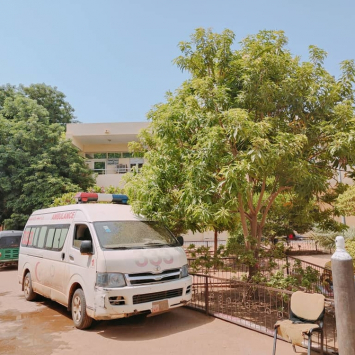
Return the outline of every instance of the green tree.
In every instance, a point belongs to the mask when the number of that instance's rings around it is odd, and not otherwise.
[[[168,93],[166,102],[155,106],[147,115],[151,123],[149,129],[140,135],[140,142],[132,145],[133,151],[146,150],[145,156],[149,163],[144,165],[142,172],[131,176],[126,187],[135,211],[152,218],[164,221],[177,230],[202,230],[217,224],[219,230],[231,230],[239,220],[242,227],[245,244],[250,251],[259,249],[263,234],[276,202],[283,197],[287,204],[284,209],[300,206],[299,214],[309,211],[312,206],[312,215],[305,213],[304,219],[316,218],[319,206],[329,189],[329,180],[335,176],[337,167],[344,167],[353,160],[354,97],[352,86],[355,74],[354,61],[345,61],[341,63],[342,74],[338,80],[324,69],[325,52],[314,46],[309,47],[310,61],[303,62],[286,48],[287,39],[282,31],[263,31],[242,40],[240,49],[232,50],[234,35],[229,29],[218,35],[210,30],[198,29],[191,37],[191,41],[179,43],[182,55],[175,60],[178,67],[190,73],[191,78],[183,83],[175,93]],[[329,213],[322,217],[329,222]]]
[[[77,149],[65,137],[63,120],[68,120],[59,112],[57,120],[53,115],[61,110],[62,102],[58,101],[59,108],[55,109],[52,105],[50,113],[45,106],[39,104],[39,97],[35,100],[28,97],[14,87],[8,86],[0,90],[0,224],[4,224],[7,229],[22,228],[33,210],[49,206],[54,198],[64,193],[80,189],[86,189],[94,184],[91,172],[87,167],[83,158],[79,156]],[[44,97],[42,101],[47,103],[52,99]],[[43,95],[54,92],[44,90]]]
[[[79,188],[78,190],[71,192],[66,193],[61,196],[55,198],[53,202],[50,207],[64,206],[67,205],[74,204],[76,203],[75,196],[78,192],[82,192]],[[122,193],[122,189],[118,187],[111,185],[108,187],[102,187],[95,185],[83,192],[95,192],[99,193],[116,194],[120,194]]]
[[[339,195],[336,201],[336,206],[340,213],[345,216],[351,216],[355,215],[355,185],[353,185],[349,187],[346,191]]]
[[[38,105],[42,106],[47,110],[49,123],[61,123],[59,124],[73,123],[77,122],[74,115],[74,110],[70,104],[65,100],[66,96],[55,87],[53,87],[43,84],[32,84],[29,86],[20,85],[18,88],[9,84],[4,86],[0,87],[0,109],[4,104],[6,97],[14,97],[19,94],[36,101]],[[11,114],[10,116],[6,118],[11,118]]]

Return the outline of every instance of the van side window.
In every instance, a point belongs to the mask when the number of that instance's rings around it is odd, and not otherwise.
[[[61,227],[63,228],[58,228],[56,229],[54,238],[53,247],[54,250],[61,250],[64,244],[69,228],[67,227]]]
[[[24,231],[22,236],[21,245],[22,246],[27,246],[30,236],[31,227],[27,227]]]
[[[43,248],[44,246],[45,239],[47,230],[47,226],[42,226],[39,234],[37,245],[38,248]]]
[[[53,244],[54,235],[55,231],[55,227],[53,227],[51,226],[48,231],[47,236],[45,248],[47,249],[51,249]]]
[[[76,248],[80,248],[81,242],[84,240],[91,240],[92,242],[92,239],[90,231],[87,225],[85,224],[79,224],[75,225],[75,226],[73,242],[73,246]]]
[[[36,229],[36,227],[32,227],[30,232],[27,246],[32,246],[34,234]]]
[[[32,246],[36,247],[37,245],[39,233],[41,228],[39,227],[37,227],[35,231],[33,241]]]

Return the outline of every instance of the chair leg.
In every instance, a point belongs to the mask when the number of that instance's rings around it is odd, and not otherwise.
[[[312,334],[309,334],[308,337],[308,353],[306,354],[311,355],[311,350],[312,338]]]
[[[279,329],[275,328],[274,336],[273,351],[273,355],[277,354],[276,353],[276,348],[277,334],[278,330]]]
[[[322,328],[320,332],[321,334],[321,344],[320,355],[323,355],[323,349],[324,337],[323,330]]]

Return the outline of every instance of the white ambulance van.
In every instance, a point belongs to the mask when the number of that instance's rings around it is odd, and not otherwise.
[[[92,320],[104,320],[120,318],[140,314],[155,315],[186,304],[191,298],[192,279],[188,272],[186,255],[182,247],[182,237],[175,238],[168,229],[155,222],[145,220],[135,215],[127,203],[128,197],[124,195],[115,195],[88,193],[80,193],[75,196],[79,204],[51,208],[35,211],[30,217],[25,227],[20,246],[18,269],[18,278],[26,299],[32,301],[39,294],[54,300],[67,307],[71,311],[74,325],[81,330],[90,327]],[[113,202],[105,204],[88,202],[98,201]]]

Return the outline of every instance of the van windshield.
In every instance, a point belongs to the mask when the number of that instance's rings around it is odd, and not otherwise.
[[[155,248],[172,246],[173,247],[180,246],[179,243],[167,228],[156,222],[146,221],[111,221],[109,222],[95,222],[94,225],[101,248],[106,249],[120,249],[143,248]]]

